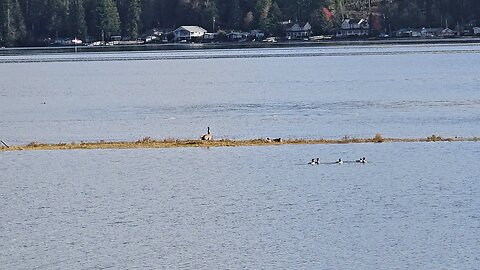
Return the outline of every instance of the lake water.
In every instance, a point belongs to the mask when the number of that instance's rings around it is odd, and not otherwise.
[[[393,137],[425,137],[434,134],[444,136],[477,136],[480,132],[480,77],[477,72],[480,68],[480,45],[437,45],[433,46],[392,46],[330,47],[267,49],[108,53],[8,56],[0,58],[0,72],[2,79],[0,86],[0,139],[13,144],[24,144],[32,141],[59,142],[102,140],[134,140],[149,136],[155,138],[199,138],[209,125],[217,138],[245,139],[264,137],[313,138],[372,137],[377,133]]]
[[[480,265],[478,249],[480,245],[480,188],[478,171],[480,150],[478,143],[392,143],[386,144],[328,145],[192,149],[102,150],[11,152],[1,153],[0,209],[2,213],[0,251],[0,263],[3,269],[260,269],[478,269]],[[306,165],[307,158],[319,156],[322,162],[331,162],[341,157],[346,161],[365,156],[371,163],[358,163]]]
[[[480,145],[474,142],[449,143],[403,143],[212,148],[0,152],[0,269],[432,269],[480,269],[480,172]],[[264,137],[309,138],[372,137],[378,132],[390,137],[461,136],[480,136],[480,45],[411,46],[373,46],[109,53],[59,54],[4,56],[0,57],[0,139],[12,145],[33,141],[56,142],[111,140],[134,140],[147,136],[155,138],[197,138],[210,126],[216,138],[251,138]],[[368,163],[332,164],[339,158],[351,161],[366,156]],[[323,164],[311,166],[305,163],[318,156]]]

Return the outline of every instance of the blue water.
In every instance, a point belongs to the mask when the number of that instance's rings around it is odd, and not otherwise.
[[[0,152],[0,269],[392,269],[480,269],[480,221],[479,142],[403,143],[206,148]],[[12,145],[34,141],[55,142],[110,140],[136,140],[145,136],[156,138],[198,138],[210,125],[215,138],[252,138],[263,137],[310,138],[372,137],[379,132],[385,137],[480,136],[480,79],[475,73],[480,62],[480,45],[438,45],[432,46],[386,46],[145,52],[7,56],[0,58],[0,139]],[[310,160],[319,157],[321,165],[306,165]],[[349,162],[364,156],[368,164]],[[341,157],[346,164],[334,164]]]
[[[372,137],[377,133],[393,137],[425,137],[434,134],[442,136],[477,136],[480,132],[480,77],[475,74],[480,62],[480,46],[437,45],[432,47],[422,46],[393,46],[333,47],[274,49],[175,51],[162,52],[69,54],[56,56],[61,59],[50,62],[0,64],[1,83],[0,88],[0,138],[12,144],[25,144],[32,141],[57,142],[108,140],[135,140],[147,136],[155,138],[198,138],[209,125],[217,138],[242,139],[264,137],[315,138]],[[55,56],[49,55],[17,57],[41,61]],[[63,61],[68,57],[87,58],[84,62]],[[182,59],[168,60],[166,56],[175,57],[180,55]],[[141,60],[122,61],[128,57]],[[213,55],[221,58],[207,58]]]
[[[478,143],[391,143],[387,144],[323,145],[194,149],[105,150],[2,152],[0,206],[2,216],[0,250],[0,264],[5,269],[87,269],[91,268],[136,269],[362,269],[478,269],[480,265],[478,250],[480,242],[480,185],[477,181],[480,149]],[[366,155],[369,164],[358,163],[306,165],[310,158],[319,157],[324,164],[340,159],[352,160]]]

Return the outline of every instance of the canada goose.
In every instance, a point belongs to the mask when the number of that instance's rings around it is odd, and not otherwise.
[[[213,136],[210,132],[210,128],[208,126],[207,128],[207,134],[204,134],[201,138],[201,140],[205,140],[208,141],[213,140]]]
[[[276,138],[272,140],[275,142],[280,142],[284,141],[280,138]]]
[[[335,162],[338,164],[343,164],[343,162],[341,158],[339,158],[339,160]]]
[[[317,164],[316,163],[315,159],[312,159],[311,162],[307,163],[311,165]]]
[[[265,141],[269,143],[272,142],[272,141],[268,136]]]
[[[318,157],[315,162],[315,164],[320,164],[320,159]]]

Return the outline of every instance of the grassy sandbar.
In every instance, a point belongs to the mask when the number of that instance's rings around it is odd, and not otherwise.
[[[383,138],[380,134],[376,134],[374,138],[350,138],[346,137],[339,139],[284,139],[280,141],[274,141],[263,139],[238,140],[224,139],[208,141],[196,140],[181,140],[173,139],[157,140],[146,137],[140,140],[131,142],[99,141],[95,142],[65,143],[44,143],[32,142],[26,145],[8,147],[4,146],[0,147],[0,151],[13,151],[52,150],[94,149],[127,149],[150,148],[169,148],[192,147],[233,147],[287,145],[327,144],[341,144],[364,143],[377,143],[400,142],[408,143],[411,142],[451,142],[480,141],[480,137],[468,137],[470,138],[460,137],[446,138],[434,135],[424,138]]]

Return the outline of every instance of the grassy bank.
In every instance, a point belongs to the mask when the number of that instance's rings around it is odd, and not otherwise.
[[[53,144],[33,142],[26,145],[16,146],[1,146],[0,151],[22,151],[45,150],[62,150],[85,149],[127,149],[150,148],[160,148],[207,147],[235,147],[285,145],[331,144],[375,143],[404,142],[402,143],[423,142],[462,142],[471,141],[476,142],[480,141],[480,137],[462,137],[446,138],[434,135],[423,138],[383,138],[380,134],[376,134],[374,138],[349,138],[347,137],[339,139],[289,139],[277,141],[263,139],[235,140],[225,139],[208,141],[196,140],[178,140],[172,139],[160,140],[156,140],[146,137],[140,140],[132,142],[110,142],[106,141],[71,143],[61,143]]]

